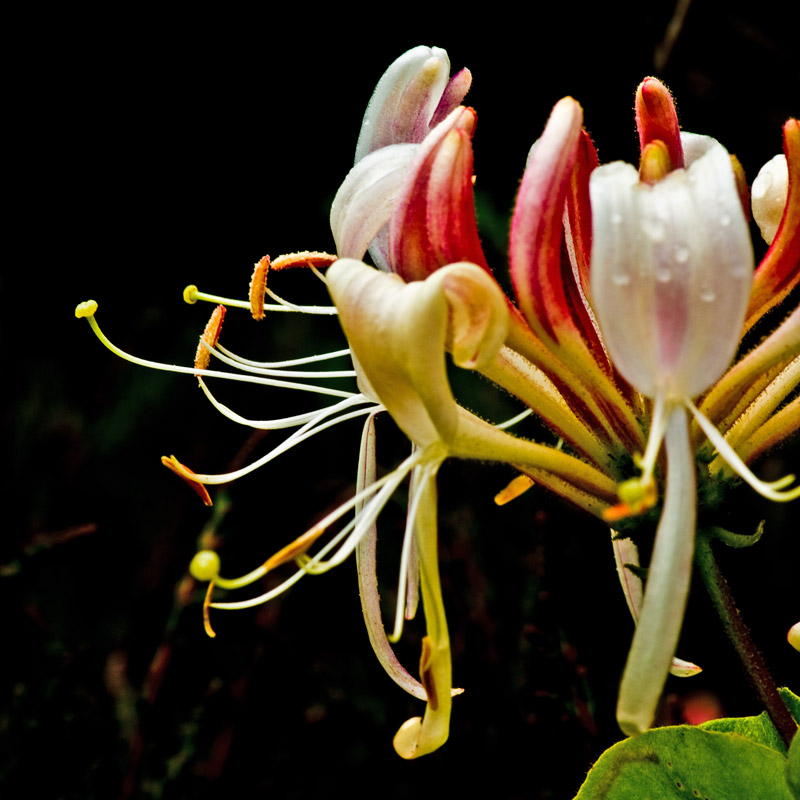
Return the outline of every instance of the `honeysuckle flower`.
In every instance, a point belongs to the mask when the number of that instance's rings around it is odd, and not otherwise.
[[[600,165],[577,102],[569,97],[558,102],[528,157],[512,219],[509,254],[514,299],[506,296],[493,276],[480,245],[472,190],[475,111],[459,105],[470,84],[465,69],[450,79],[447,54],[436,48],[414,48],[395,62],[380,81],[365,116],[353,166],[330,209],[337,255],[298,253],[257,264],[248,301],[233,301],[187,288],[186,300],[220,303],[203,335],[194,367],[163,365],[126,355],[105,339],[94,318],[97,304],[82,304],[77,311],[113,351],[139,364],[194,375],[212,404],[229,419],[255,428],[297,428],[285,441],[248,467],[222,475],[197,474],[171,456],[163,461],[210,503],[206,487],[244,476],[332,425],[364,417],[355,495],[242,578],[222,578],[217,554],[201,550],[190,565],[193,576],[209,582],[204,611],[207,631],[213,636],[208,609],[240,609],[268,601],[307,575],[322,574],[356,552],[361,601],[370,641],[381,664],[398,685],[426,704],[425,713],[402,724],[393,741],[400,756],[411,759],[433,751],[447,739],[453,695],[449,641],[437,561],[436,472],[447,457],[510,463],[521,475],[495,498],[505,504],[536,482],[613,526],[613,549],[623,590],[637,626],[620,693],[618,716],[622,729],[631,734],[650,726],[668,670],[681,677],[698,673],[700,667],[674,657],[689,583],[697,509],[697,480],[724,487],[740,478],[774,501],[797,497],[792,475],[769,484],[757,479],[747,464],[798,429],[798,398],[791,395],[800,380],[800,309],[796,308],[749,353],[739,354],[741,336],[787,297],[800,280],[800,126],[793,119],[783,128],[787,180],[764,178],[753,190],[755,216],[773,242],[756,272],[742,204],[744,175],[718,141],[680,132],[671,97],[660,82],[647,78],[637,92],[636,117],[642,151],[639,169],[623,164]],[[265,295],[273,297],[272,310],[338,314],[349,348],[321,356],[260,364],[229,352],[218,341],[225,306],[249,308],[260,319]],[[457,366],[481,373],[545,422],[553,436],[542,444],[509,433],[512,420],[496,426],[459,406],[446,374],[448,356]],[[217,401],[206,381],[218,376],[331,396],[328,408],[276,420],[248,420]],[[393,628],[387,635],[378,598],[374,542],[377,519],[391,496],[406,478],[411,482]],[[268,270],[307,266],[327,283],[334,306],[319,308],[285,302],[266,287]],[[413,446],[408,459],[377,479],[374,418],[383,411],[389,413]],[[419,583],[425,620],[418,680],[399,663],[391,646],[415,611]],[[296,565],[292,575],[255,598],[214,602],[214,589],[241,590],[288,563]],[[661,502],[660,519],[644,583],[637,543]],[[293,368],[327,358],[351,358],[352,370],[308,371]],[[355,379],[353,390],[329,389],[320,380],[346,376]],[[209,370],[212,357],[236,371]],[[379,269],[363,264],[367,251]],[[666,470],[658,456],[665,442]]]

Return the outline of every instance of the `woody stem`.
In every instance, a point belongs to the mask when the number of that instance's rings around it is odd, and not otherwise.
[[[750,681],[766,710],[772,723],[788,748],[797,730],[797,726],[781,697],[763,656],[757,648],[735,602],[728,583],[720,571],[713,553],[709,538],[699,530],[695,550],[695,560],[707,591]]]

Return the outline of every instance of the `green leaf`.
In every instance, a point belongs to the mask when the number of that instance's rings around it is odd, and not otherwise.
[[[704,730],[725,733],[736,733],[751,741],[773,749],[785,756],[787,751],[786,747],[782,739],[772,724],[767,713],[763,711],[760,715],[748,717],[716,719],[702,724],[698,727]]]
[[[785,687],[780,687],[778,691],[794,720],[800,725],[800,698],[789,689]]]
[[[757,798],[761,800],[798,800],[790,791],[785,778],[787,759],[778,751],[737,733],[712,731],[690,726],[678,726],[652,730],[640,736],[624,740],[604,753],[589,773],[575,800],[690,800],[695,797],[704,800],[740,800],[744,798]]]
[[[786,781],[793,796],[796,800],[800,800],[800,735],[795,735],[789,750],[788,758],[786,766]]]

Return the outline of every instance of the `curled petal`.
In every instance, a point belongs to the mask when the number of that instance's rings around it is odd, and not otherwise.
[[[504,296],[491,277],[474,264],[455,264],[438,271],[424,281],[405,284],[399,277],[379,272],[355,260],[339,259],[328,272],[328,284],[353,353],[376,395],[411,440],[420,446],[453,440],[457,425],[457,408],[446,374],[445,350],[448,340],[452,343],[457,362],[468,367],[494,357],[502,344],[508,326],[508,314]]]
[[[619,162],[600,167],[592,173],[590,185],[593,218],[592,295],[598,320],[615,366],[636,389],[652,398],[660,391],[679,396],[695,397],[706,389],[726,370],[738,347],[752,279],[752,248],[727,151],[712,140],[706,152],[685,170],[676,170],[653,186],[641,183],[634,167]]]
[[[442,48],[418,46],[401,55],[387,70],[378,83],[366,110],[354,160],[359,161],[369,153],[389,145],[406,142],[420,142],[429,131],[432,121],[437,122],[444,116],[443,109],[449,111],[460,103],[470,86],[471,75],[464,69],[449,82],[450,61],[446,52]]]
[[[389,221],[395,200],[418,145],[412,144],[397,144],[382,148],[359,161],[347,176],[336,194],[331,208],[330,223],[338,253],[341,257],[362,259],[370,244]],[[371,253],[380,267],[386,267],[388,254],[385,245]]]

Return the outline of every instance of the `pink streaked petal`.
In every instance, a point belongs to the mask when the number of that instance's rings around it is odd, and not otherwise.
[[[389,261],[393,270],[407,281],[421,280],[444,265],[459,261],[470,261],[488,269],[479,240],[475,217],[472,185],[473,163],[471,139],[476,119],[473,109],[459,107],[431,132],[422,144],[405,176],[393,210],[389,230]]]
[[[791,118],[784,126],[784,151],[788,165],[789,180],[787,201],[782,220],[770,248],[755,273],[754,282],[746,317],[745,329],[749,330],[765,313],[780,303],[797,286],[800,279],[800,121]]]
[[[659,140],[666,144],[672,168],[676,169],[684,166],[684,158],[677,115],[672,97],[667,87],[656,78],[650,77],[644,79],[637,89],[635,104],[635,113],[641,151],[652,141]]]
[[[429,129],[430,122],[448,86],[450,63],[446,51],[442,49],[419,46],[406,52],[391,64],[378,83],[366,110],[356,150],[356,163],[369,153],[392,144],[422,141]]]
[[[529,323],[539,336],[558,345],[561,330],[574,330],[576,326],[571,313],[561,271],[561,252],[563,239],[562,214],[581,134],[582,108],[573,98],[565,98],[556,103],[542,136],[532,148],[517,199],[510,234],[510,267],[512,280],[520,307]]]
[[[564,273],[564,281],[579,329],[598,363],[605,366],[609,363],[593,311],[588,300],[590,289],[590,266],[592,223],[589,189],[590,174],[599,163],[595,148],[588,133],[582,130],[576,159],[572,171],[569,190],[566,197],[563,220],[567,255],[572,274]]]
[[[466,68],[462,68],[458,73],[451,78],[433,115],[428,126],[432,129],[441,122],[456,108],[461,104],[471,86],[472,78],[471,72]]]
[[[407,170],[412,162],[419,145],[411,144],[396,144],[370,154],[358,162],[348,174],[338,191],[331,207],[330,222],[338,254],[342,257],[363,258],[370,244],[389,220],[391,211]],[[385,252],[372,253],[381,266],[385,265]]]

